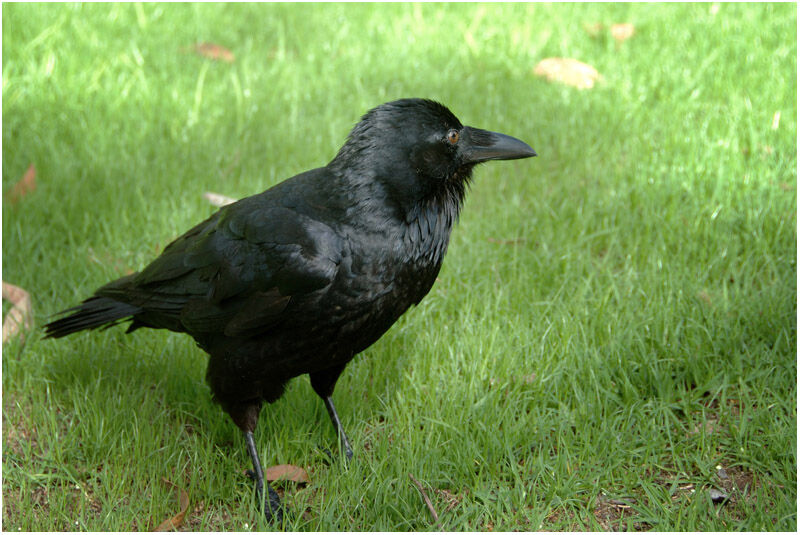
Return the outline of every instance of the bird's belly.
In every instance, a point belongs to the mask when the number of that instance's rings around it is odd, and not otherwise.
[[[217,352],[213,346],[205,348],[211,355],[208,377],[247,378],[247,381],[211,381],[216,398],[227,402],[256,398],[272,401],[282,394],[284,384],[293,377],[346,364],[357,354],[376,342],[410,306],[417,304],[429,291],[438,273],[439,265],[422,266],[418,269],[413,265],[405,264],[398,268],[374,269],[372,274],[356,273],[344,277],[327,288],[302,297],[295,296],[282,314],[282,320],[266,332],[245,340],[226,338],[212,343],[223,350]],[[211,367],[226,372],[212,374]]]

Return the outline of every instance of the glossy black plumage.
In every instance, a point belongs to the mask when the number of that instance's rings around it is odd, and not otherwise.
[[[261,404],[279,399],[289,378],[308,372],[315,391],[323,398],[348,456],[350,447],[330,398],[339,375],[353,357],[376,341],[405,311],[427,295],[439,271],[474,165],[486,160],[522,158],[536,155],[530,147],[514,138],[465,126],[445,107],[429,100],[408,99],[388,103],[369,111],[353,129],[346,143],[329,165],[297,175],[264,192],[226,206],[170,244],[159,257],[141,271],[103,286],[67,316],[45,326],[48,338],[131,319],[129,332],[144,326],[189,333],[210,356],[207,377],[214,396],[247,436],[258,484],[259,463],[250,446]],[[278,507],[277,496],[271,494],[268,512]]]

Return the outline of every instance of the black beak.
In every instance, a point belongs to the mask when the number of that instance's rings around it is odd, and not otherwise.
[[[513,137],[503,134],[466,126],[462,130],[459,151],[464,162],[475,164],[490,160],[508,160],[526,158],[538,155],[527,143]]]

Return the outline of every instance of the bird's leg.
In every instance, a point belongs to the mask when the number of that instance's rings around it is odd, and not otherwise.
[[[284,509],[277,494],[267,482],[265,484],[263,471],[252,433],[251,431],[244,431],[244,435],[248,452],[252,460],[254,471],[248,471],[248,475],[255,481],[256,489],[256,493],[259,503],[264,503],[264,514],[268,522],[275,521],[278,526],[283,525],[284,515]],[[267,497],[264,501],[263,492],[265,485],[267,490]]]
[[[331,396],[324,397],[324,402],[334,427],[335,428],[340,439],[341,447],[348,461],[352,459],[353,453],[349,440],[344,430],[336,410]]]
[[[340,440],[342,450],[348,461],[352,459],[353,453],[349,440],[344,430],[331,397],[337,380],[344,369],[346,365],[339,365],[331,368],[315,372],[309,374],[312,386],[316,393],[322,398],[324,402],[332,423]]]

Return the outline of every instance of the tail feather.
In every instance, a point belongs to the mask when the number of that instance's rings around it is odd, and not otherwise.
[[[71,313],[67,316],[49,323],[44,326],[46,338],[59,338],[82,330],[98,328],[104,326],[110,327],[118,322],[143,311],[140,307],[121,302],[107,297],[92,297],[77,306],[63,311],[62,314]]]

